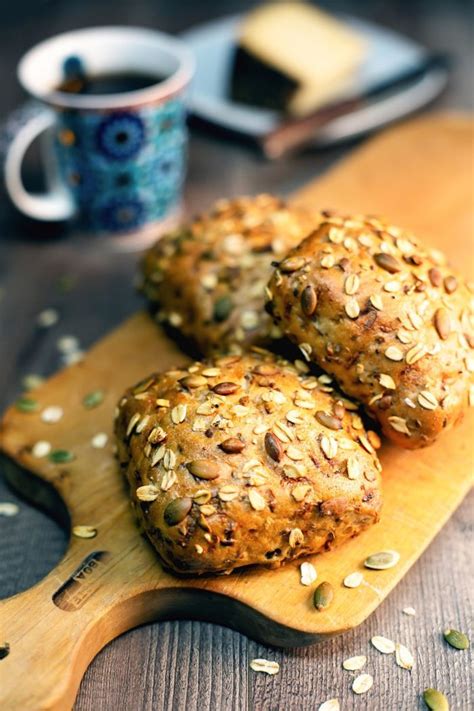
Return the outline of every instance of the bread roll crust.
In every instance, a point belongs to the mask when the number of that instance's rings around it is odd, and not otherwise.
[[[362,402],[369,414],[379,421],[385,434],[398,445],[407,448],[416,448],[432,444],[441,432],[459,421],[469,400],[473,402],[474,339],[473,334],[472,288],[447,265],[445,257],[439,251],[426,249],[414,236],[376,218],[364,217],[343,218],[330,216],[282,261],[270,280],[268,309],[283,332],[299,345],[305,355],[334,376],[342,389],[350,396]]]
[[[157,375],[128,390],[120,402],[115,425],[119,460],[129,484],[134,508],[146,534],[166,565],[176,572],[190,574],[225,572],[250,564],[279,565],[283,561],[337,546],[378,520],[381,504],[380,467],[374,447],[379,446],[375,433],[366,433],[353,403],[335,395],[327,380],[299,372],[293,365],[265,351],[241,356],[230,356]]]
[[[142,265],[143,283],[141,287],[159,321],[169,323],[197,345],[201,353],[208,354],[219,352],[238,352],[254,344],[266,344],[281,335],[264,309],[264,291],[272,270],[272,261],[281,258],[318,224],[319,214],[310,212],[298,207],[290,207],[282,200],[270,195],[262,194],[255,197],[242,197],[231,200],[219,200],[209,213],[198,217],[188,225],[160,239],[145,255]]]

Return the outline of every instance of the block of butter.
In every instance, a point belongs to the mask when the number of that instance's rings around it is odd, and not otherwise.
[[[241,23],[231,78],[231,93],[233,99],[240,102],[282,110],[294,116],[304,116],[344,92],[365,56],[365,44],[358,34],[339,20],[308,4],[296,0],[292,2],[282,1],[265,3],[249,13]]]

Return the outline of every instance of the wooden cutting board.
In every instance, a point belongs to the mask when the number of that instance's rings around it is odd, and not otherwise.
[[[138,534],[112,452],[112,441],[103,449],[93,449],[91,439],[98,431],[110,434],[114,406],[125,387],[152,371],[185,362],[185,356],[162,334],[147,315],[140,312],[95,346],[82,362],[57,374],[34,393],[42,407],[55,404],[64,408],[64,419],[53,425],[43,423],[37,413],[25,414],[13,408],[5,414],[0,433],[5,472],[13,485],[69,525],[88,524],[98,529],[93,539],[71,538],[65,557],[45,579],[31,589],[0,603],[0,643],[9,642],[10,654],[0,661],[0,707],[7,709],[66,709],[72,706],[83,673],[95,654],[114,637],[137,625],[152,620],[176,617],[203,619],[228,625],[267,643],[285,646],[310,644],[357,626],[376,608],[417,559],[461,501],[471,484],[473,416],[469,412],[462,425],[425,451],[409,452],[384,444],[381,454],[384,471],[385,505],[380,523],[338,550],[313,557],[320,581],[329,580],[336,589],[334,604],[325,612],[316,612],[311,602],[311,589],[300,585],[297,562],[272,571],[259,569],[242,570],[228,576],[182,579],[164,572],[151,546]],[[393,222],[415,230],[422,238],[446,250],[455,264],[470,275],[473,229],[472,123],[467,117],[442,115],[423,118],[389,130],[365,145],[315,183],[308,186],[294,198],[300,202],[347,211],[386,214]],[[30,445],[43,438],[77,456],[71,463],[57,464],[31,456]],[[398,550],[401,556],[398,566],[386,571],[365,571],[363,561],[368,554],[389,548]],[[103,388],[107,397],[97,409],[86,410],[81,402],[85,394]],[[365,581],[357,590],[342,587],[343,577],[356,570],[364,571]]]

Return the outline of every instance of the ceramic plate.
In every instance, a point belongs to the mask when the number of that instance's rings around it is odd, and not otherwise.
[[[228,95],[229,77],[241,15],[223,18],[201,25],[183,33],[181,37],[195,53],[197,68],[190,99],[190,108],[195,115],[212,123],[250,137],[258,138],[276,127],[282,118],[277,112],[233,102]],[[436,97],[445,86],[447,79],[447,70],[437,68],[429,72],[419,80],[347,115],[333,120],[319,131],[315,144],[322,146],[362,134],[400,118],[420,108]],[[393,32],[366,21],[344,16],[343,20],[364,38],[368,47],[366,59],[356,74],[351,94],[362,94],[371,85],[391,79],[417,66],[425,59],[427,52],[422,46]]]

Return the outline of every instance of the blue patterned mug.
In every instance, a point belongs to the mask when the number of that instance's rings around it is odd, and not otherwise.
[[[44,41],[29,51],[20,62],[18,72],[20,81],[25,90],[38,101],[40,107],[18,128],[8,149],[5,162],[5,183],[10,197],[19,210],[34,219],[52,221],[74,219],[80,228],[99,233],[120,234],[135,233],[146,226],[156,233],[156,227],[170,222],[179,210],[185,172],[187,135],[184,99],[195,67],[192,56],[179,40],[152,30],[122,27],[102,27],[69,32]],[[87,75],[133,73],[156,77],[156,82],[134,91],[106,94],[67,93],[59,90],[65,71],[72,64],[79,64]],[[24,155],[32,141],[42,134],[48,192],[42,196],[28,193],[22,183],[21,168]]]

